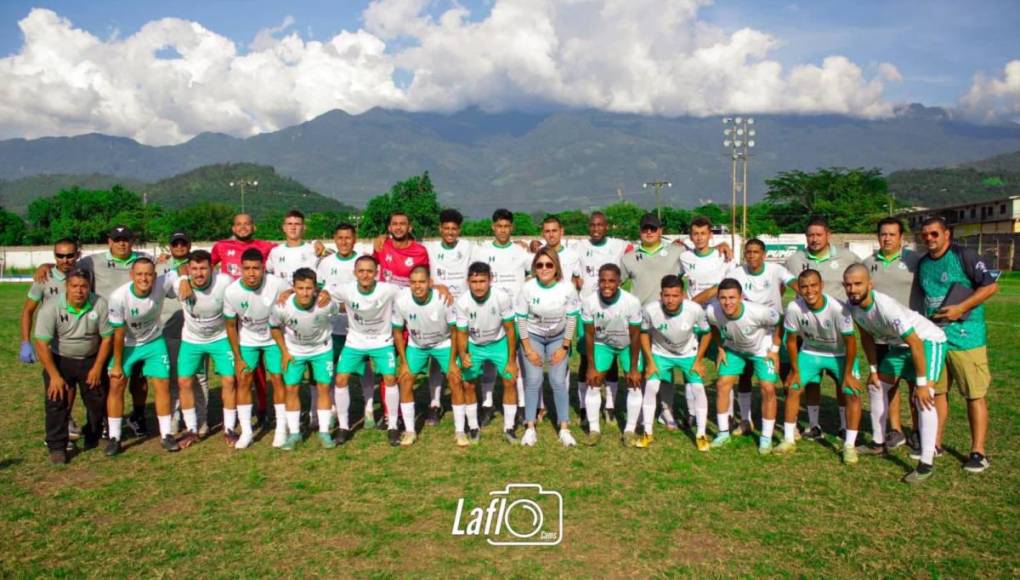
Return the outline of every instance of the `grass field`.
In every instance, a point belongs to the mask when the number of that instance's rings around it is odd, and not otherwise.
[[[945,443],[948,454],[936,462],[936,477],[920,487],[909,487],[898,481],[913,465],[904,450],[883,459],[865,457],[851,468],[838,462],[831,433],[824,444],[802,442],[794,456],[759,458],[751,438],[710,454],[697,453],[688,434],[659,432],[653,449],[622,449],[610,425],[600,447],[561,449],[549,424],[542,428],[538,448],[510,448],[498,438],[498,420],[483,432],[482,445],[461,450],[453,446],[451,414],[409,449],[389,448],[383,431],[361,432],[347,447],[325,452],[311,439],[290,455],[270,448],[271,435],[241,453],[225,447],[219,434],[179,454],[167,455],[155,440],[131,441],[124,455],[109,460],[98,450],[78,455],[68,467],[51,467],[45,457],[40,367],[18,364],[16,322],[26,286],[0,285],[0,372],[0,524],[2,576],[408,576],[635,576],[639,575],[784,576],[1020,576],[1020,357],[1020,279],[1010,278],[988,308],[993,385],[989,399],[991,470],[975,476],[959,469],[970,447],[965,410],[958,396],[953,398]],[[469,507],[487,505],[489,493],[516,482],[536,483],[563,496],[563,536],[560,545],[541,547],[492,547],[483,537],[451,535],[459,498]],[[834,433],[836,415],[831,386],[823,410],[823,427]]]

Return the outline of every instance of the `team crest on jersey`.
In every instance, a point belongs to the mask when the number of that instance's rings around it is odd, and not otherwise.
[[[90,311],[87,316],[88,320],[95,320],[97,319],[97,315],[94,311]]]
[[[940,277],[940,281],[944,283],[948,281],[949,275],[948,277],[948,272],[942,272]]]
[[[742,334],[746,335],[744,336],[749,336],[753,333],[755,329],[753,328],[746,327],[741,329]]]
[[[249,307],[249,302],[246,300],[241,302],[241,307],[243,310],[247,310]]]
[[[130,315],[133,316],[138,316],[139,312],[139,309],[137,308],[131,308],[130,311]]]
[[[412,266],[413,264],[413,260],[411,257],[407,257],[404,261],[404,265],[408,267]]]
[[[835,270],[840,268],[840,264],[838,262],[834,261],[833,260],[830,264],[829,268]]]

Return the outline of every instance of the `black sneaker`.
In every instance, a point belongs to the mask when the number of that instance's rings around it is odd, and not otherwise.
[[[375,429],[380,431],[384,431],[388,430],[387,419],[384,417],[378,420],[377,420],[375,425]]]
[[[823,432],[819,426],[816,425],[811,427],[806,431],[804,432],[802,436],[804,439],[815,440],[819,439],[823,436]]]
[[[61,449],[49,450],[49,459],[51,464],[56,465],[63,465],[67,463],[68,455],[66,451]]]
[[[478,444],[480,441],[480,429],[469,429],[467,434],[470,442],[473,444]]]
[[[148,432],[145,423],[144,415],[132,414],[125,419],[125,423],[128,428],[131,429],[136,438],[144,438],[148,436]]]
[[[987,469],[990,465],[990,464],[986,456],[978,452],[971,452],[967,461],[963,466],[963,469],[971,473],[980,473]]]
[[[426,425],[431,426],[435,426],[439,424],[441,417],[441,408],[439,407],[430,406],[428,410],[426,421]]]
[[[108,421],[104,420],[102,424],[101,432],[99,437],[100,441],[109,441],[109,428]]]
[[[903,481],[908,484],[918,484],[924,482],[932,476],[933,472],[933,467],[934,466],[922,463],[918,463],[917,467],[911,472],[904,476]]]
[[[178,443],[176,439],[171,435],[167,435],[161,438],[161,444],[164,450],[168,452],[178,452],[181,448]]]
[[[516,435],[514,429],[508,429],[503,432],[503,437],[506,442],[515,445],[519,443],[519,440]]]
[[[119,439],[115,438],[109,439],[106,447],[105,448],[104,452],[107,457],[112,457],[117,455],[122,452],[122,447]]]
[[[857,452],[862,455],[882,455],[886,453],[886,445],[877,443],[871,441],[866,444],[858,445],[856,448]]]
[[[388,439],[390,446],[396,447],[400,445],[400,431],[397,429],[388,429]]]
[[[479,413],[479,423],[480,427],[485,427],[489,425],[492,421],[494,417],[494,407],[490,406],[482,406]]]
[[[902,432],[897,430],[891,430],[886,435],[886,440],[885,444],[888,449],[894,449],[903,446],[906,442],[906,438]]]
[[[907,439],[907,444],[911,450],[918,451],[920,450],[919,432],[913,431]]]
[[[338,445],[343,445],[350,441],[351,437],[351,431],[348,429],[339,429],[336,434],[334,438],[334,442]]]
[[[921,449],[913,450],[909,454],[910,459],[919,461],[921,457]],[[944,451],[942,447],[936,447],[934,457],[939,458],[944,455]]]

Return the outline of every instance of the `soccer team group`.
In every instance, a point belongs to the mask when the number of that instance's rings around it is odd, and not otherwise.
[[[308,425],[325,449],[343,445],[352,439],[352,376],[361,390],[363,428],[386,428],[391,446],[412,446],[418,436],[414,388],[425,374],[429,404],[422,427],[440,423],[444,386],[449,390],[456,446],[478,445],[481,429],[495,419],[494,392],[501,392],[502,438],[513,445],[536,446],[547,413],[543,385],[548,382],[558,442],[567,447],[577,445],[570,421],[571,352],[581,354],[575,386],[584,444],[597,445],[605,422],[619,421],[624,445],[643,449],[653,444],[653,426],[694,429],[698,451],[725,448],[736,436],[753,436],[752,383],[760,389],[759,453],[793,453],[799,440],[823,438],[819,417],[822,375],[833,377],[838,401],[842,461],[853,465],[861,454],[878,455],[909,444],[918,466],[903,478],[911,484],[929,479],[941,448],[951,383],[967,401],[972,450],[963,468],[974,473],[986,470],[987,392],[990,382],[983,303],[997,291],[996,276],[973,251],[954,244],[945,223],[936,216],[926,221],[919,235],[926,253],[906,249],[902,224],[891,217],[878,224],[879,249],[863,261],[832,244],[826,221],[814,218],[806,229],[806,246],[781,264],[766,261],[765,243],[748,239],[739,264],[726,242],[713,246],[711,222],[695,217],[686,242],[667,243],[655,213],[641,218],[639,244],[609,237],[606,216],[592,213],[587,238],[566,246],[560,221],[551,216],[542,223],[542,242],[513,241],[513,213],[500,209],[492,215],[493,239],[479,244],[459,238],[463,218],[455,209],[440,212],[440,240],[416,242],[407,214],[393,213],[386,235],[359,245],[354,225],[337,225],[332,249],[304,240],[304,215],[293,210],[283,219],[283,244],[257,240],[250,215],[235,215],[231,239],[216,242],[211,251],[193,250],[186,232],[172,234],[168,254],[153,258],[133,250],[133,233],[121,225],[109,231],[107,252],[82,257],[74,240],[57,241],[54,262],[38,268],[21,317],[22,362],[41,362],[46,393],[46,440],[52,463],[66,463],[80,436],[88,449],[103,444],[109,457],[121,453],[123,427],[146,436],[145,404],[152,388],[161,445],[173,453],[208,435],[208,373],[220,378],[225,441],[237,450],[252,445],[256,428],[269,429],[269,388],[275,420],[274,447],[289,451],[302,443],[301,385],[310,384]],[[715,365],[716,431],[708,438],[707,363]],[[900,425],[900,382],[907,384],[913,429]],[[858,445],[864,395],[869,399],[872,439]],[[86,407],[87,422],[80,430],[70,418],[76,395]],[[686,404],[681,413],[674,405],[676,385],[684,385]],[[378,376],[383,415],[376,424],[374,395]],[[806,430],[797,428],[802,395],[808,408]],[[783,414],[782,437],[774,447],[773,436],[778,413]],[[132,395],[133,411],[125,418],[125,393]],[[858,350],[863,347],[867,369],[858,368]],[[784,289],[797,293],[784,308]]]

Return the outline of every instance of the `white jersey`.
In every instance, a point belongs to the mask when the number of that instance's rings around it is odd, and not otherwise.
[[[580,309],[580,300],[572,282],[566,279],[554,283],[550,286],[543,285],[536,277],[526,282],[516,297],[516,315],[520,318],[527,318],[527,329],[530,334],[547,338],[557,336],[565,331],[567,316],[576,316]]]
[[[800,335],[803,340],[802,351],[809,354],[825,356],[844,356],[846,352],[843,336],[853,336],[855,331],[853,319],[847,306],[827,294],[823,294],[823,305],[818,311],[812,310],[801,297],[787,304],[784,326],[785,330],[792,334]]]
[[[406,328],[408,332],[408,344],[420,349],[443,348],[451,347],[452,326],[456,325],[456,314],[453,306],[448,306],[436,291],[430,289],[428,299],[423,303],[419,303],[414,297],[412,291],[408,288],[401,291],[394,303],[392,319],[392,325],[396,328]]]
[[[298,246],[290,247],[286,243],[275,246],[270,251],[266,263],[266,271],[278,277],[288,287],[293,286],[293,275],[299,268],[311,268],[314,272],[318,260],[314,244],[306,242]]]
[[[429,257],[430,274],[434,282],[447,287],[455,299],[467,292],[467,271],[473,259],[473,243],[467,240],[460,240],[451,248],[447,248],[441,240],[423,242]]]
[[[393,345],[392,327],[391,326],[394,301],[402,289],[394,284],[383,282],[376,282],[371,292],[365,293],[361,290],[357,281],[339,287],[330,295],[337,301],[343,303],[348,315],[348,327],[345,345],[360,349],[372,349]]]
[[[151,342],[162,337],[161,309],[166,295],[174,296],[174,290],[166,276],[157,276],[149,294],[143,297],[136,294],[134,290],[134,282],[128,282],[112,292],[108,302],[109,308],[109,321],[112,327],[125,327],[124,346],[136,346]]]
[[[514,312],[513,301],[509,293],[491,289],[486,298],[480,302],[469,292],[458,299],[456,303],[456,315],[457,327],[462,331],[467,331],[470,343],[481,346],[501,340],[505,336],[504,323],[514,321]]]
[[[854,321],[877,341],[894,347],[906,345],[905,338],[915,332],[922,341],[945,342],[946,338],[944,331],[922,315],[901,304],[888,295],[873,290],[872,295],[872,303],[867,309],[856,305],[850,305],[850,310]]]
[[[360,255],[356,250],[347,258],[341,257],[338,253],[322,258],[317,267],[317,283],[333,296],[339,287],[355,281],[354,267],[356,260]],[[346,311],[341,311],[332,319],[332,335],[347,335],[348,319]]]
[[[582,280],[581,296],[586,297],[596,292],[598,288],[598,272],[602,265],[609,263],[620,266],[621,261],[629,246],[628,242],[614,238],[604,238],[600,244],[595,244],[589,239],[582,240],[576,245],[580,264],[580,273]]]
[[[681,265],[681,273],[686,280],[686,298],[692,299],[702,292],[716,286],[728,275],[732,268],[732,264],[725,262],[721,253],[715,248],[711,248],[703,255],[699,255],[696,251],[688,250],[683,252],[680,257]]]
[[[184,323],[181,335],[181,340],[194,344],[205,344],[226,338],[224,315],[224,295],[227,288],[232,284],[233,280],[229,275],[218,273],[207,284],[206,289],[201,289],[192,284],[192,296],[185,300],[181,300],[181,304],[184,315]],[[177,287],[179,280],[177,273],[172,271],[166,274],[168,284],[173,288]]]
[[[705,311],[701,305],[689,300],[684,300],[677,312],[668,314],[660,301],[653,302],[643,307],[642,332],[649,335],[653,354],[666,357],[688,357],[697,355],[700,336],[710,332]]]
[[[275,304],[271,310],[270,325],[277,328],[282,328],[287,350],[293,356],[309,357],[332,351],[332,343],[330,318],[337,312],[338,306],[334,301],[325,307],[319,307],[315,300],[309,308],[302,308],[296,302],[296,296],[290,296],[283,305]]]
[[[762,270],[756,273],[750,271],[747,265],[734,268],[730,271],[729,275],[740,282],[744,299],[751,302],[768,306],[783,313],[782,295],[784,286],[790,286],[796,279],[784,265],[764,261]]]
[[[708,305],[707,312],[708,323],[719,329],[725,347],[739,353],[763,357],[767,355],[773,343],[773,335],[780,318],[779,312],[767,306],[743,301],[739,315],[734,319],[727,318],[718,301],[714,300]]]
[[[495,241],[489,241],[473,249],[472,260],[489,264],[493,272],[492,287],[509,293],[510,296],[515,296],[523,285],[530,270],[532,257],[529,252],[517,244],[510,242],[505,246],[498,246]]]
[[[561,242],[560,248],[556,255],[559,259],[564,280],[573,284],[572,277],[581,277],[581,266],[580,257],[574,249],[566,246]]]
[[[240,316],[239,333],[239,342],[241,346],[262,347],[274,344],[269,328],[271,312],[283,287],[283,282],[271,276],[264,276],[261,286],[256,289],[247,288],[242,279],[235,280],[225,291],[223,302],[224,319],[232,320]]]
[[[612,302],[607,303],[603,301],[599,293],[595,293],[585,298],[582,302],[582,323],[587,324],[593,324],[595,341],[618,349],[630,346],[630,327],[640,327],[642,320],[642,308],[639,300],[633,295],[626,291],[620,289]]]

